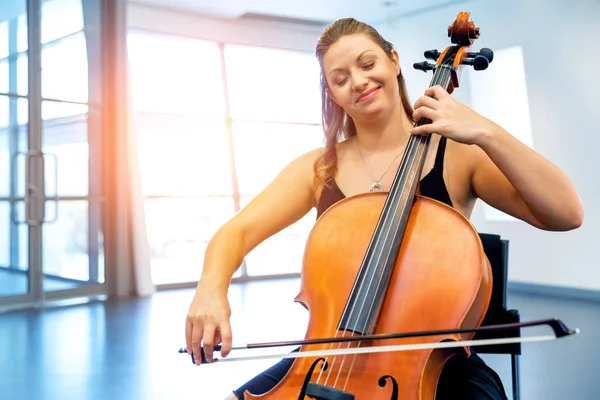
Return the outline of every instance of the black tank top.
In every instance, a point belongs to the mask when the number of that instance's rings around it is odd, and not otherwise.
[[[439,141],[433,168],[426,176],[421,179],[419,186],[419,190],[421,195],[437,200],[453,207],[453,205],[446,187],[443,176],[443,165],[446,143],[446,137],[441,137]],[[322,190],[317,207],[317,218],[332,205],[346,197],[338,186],[334,178],[332,178],[327,186]]]

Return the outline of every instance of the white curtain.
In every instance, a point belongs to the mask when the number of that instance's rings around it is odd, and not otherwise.
[[[113,73],[108,73],[107,101],[105,105],[108,112],[106,128],[108,162],[114,165],[107,165],[108,185],[108,214],[106,218],[108,225],[107,235],[112,235],[107,241],[107,283],[111,297],[140,297],[152,295],[156,289],[151,277],[149,246],[145,220],[144,201],[141,184],[141,177],[133,105],[131,93],[127,56],[127,41],[126,8],[128,3],[124,0],[118,0],[114,2],[107,2],[109,7],[115,7],[114,13],[105,12],[105,16],[112,19],[104,26],[113,31],[105,34],[108,44],[105,64]]]
[[[124,107],[127,128],[123,135],[122,160],[122,169],[118,180],[124,179],[118,186],[122,189],[123,197],[128,198],[127,218],[123,219],[128,222],[129,244],[131,253],[129,259],[131,274],[127,285],[131,294],[142,296],[148,296],[155,292],[155,287],[152,281],[149,245],[146,227],[146,221],[143,195],[141,181],[141,174],[138,154],[137,131],[135,125],[134,111],[131,92],[128,68],[126,89],[127,107]]]

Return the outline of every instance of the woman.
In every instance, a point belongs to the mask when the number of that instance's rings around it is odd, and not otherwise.
[[[441,87],[428,88],[412,107],[409,102],[396,50],[370,26],[352,19],[341,19],[327,28],[321,36],[316,51],[322,73],[321,81],[323,120],[327,146],[307,153],[294,160],[250,203],[216,233],[207,247],[203,271],[186,320],[187,351],[199,356],[201,343],[211,362],[214,344],[222,343],[221,355],[226,358],[231,348],[230,309],[226,295],[230,279],[246,254],[267,238],[300,219],[315,206],[319,216],[331,205],[345,197],[373,190],[389,190],[410,134],[434,133],[420,183],[420,194],[447,203],[469,219],[477,199],[543,230],[564,231],[580,227],[583,217],[582,204],[571,182],[560,170],[495,124],[454,99]],[[506,399],[499,376],[474,354],[471,358],[454,358],[445,365],[438,387],[437,399]],[[236,391],[231,398],[242,397],[245,389],[256,394],[268,391],[285,373],[293,361],[284,360]],[[413,122],[427,117],[432,123],[414,128]]]

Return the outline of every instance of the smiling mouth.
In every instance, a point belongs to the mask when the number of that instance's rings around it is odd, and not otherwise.
[[[363,101],[381,88],[381,86],[378,86],[366,92],[360,96],[357,100],[357,102]]]

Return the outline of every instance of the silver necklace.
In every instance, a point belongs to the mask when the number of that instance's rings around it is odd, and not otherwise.
[[[370,176],[373,181],[369,188],[369,192],[379,191],[379,192],[383,191],[383,187],[379,182],[385,175],[389,170],[398,157],[404,152],[404,148],[392,161],[387,168],[383,174],[377,180],[373,175],[373,174],[369,168],[360,149],[360,146],[358,146],[358,141],[356,141],[358,150],[362,160]]]

